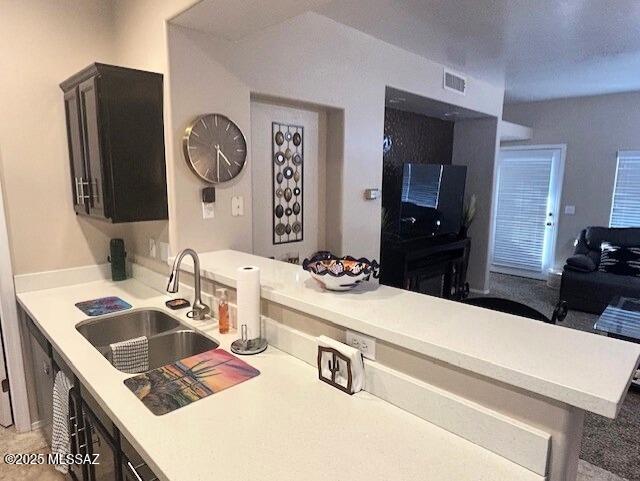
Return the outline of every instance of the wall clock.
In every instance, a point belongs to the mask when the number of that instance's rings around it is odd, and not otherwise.
[[[247,153],[246,139],[238,126],[227,117],[221,114],[207,114],[198,117],[186,130],[183,139],[183,150],[187,163],[192,171],[201,179],[209,183],[216,184],[229,181],[238,176],[245,164]]]

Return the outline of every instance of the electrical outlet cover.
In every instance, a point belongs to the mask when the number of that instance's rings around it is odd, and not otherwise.
[[[346,333],[346,344],[350,346],[360,350],[365,358],[372,360],[375,360],[376,352],[376,340],[373,338],[353,331],[347,330]]]
[[[149,241],[149,253],[150,257],[155,258],[157,257],[157,251],[156,240],[152,238],[150,238]]]

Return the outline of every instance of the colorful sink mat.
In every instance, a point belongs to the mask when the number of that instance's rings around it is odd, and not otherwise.
[[[132,307],[130,304],[118,297],[113,296],[111,297],[107,297],[84,301],[75,304],[76,307],[89,316],[97,316],[129,309]]]
[[[214,349],[164,366],[134,377],[126,379],[123,383],[156,415],[162,415],[175,410],[259,375],[259,371],[223,349]]]

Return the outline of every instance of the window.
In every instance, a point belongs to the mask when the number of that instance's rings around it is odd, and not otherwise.
[[[640,151],[619,151],[612,203],[610,222],[610,227],[640,227]]]

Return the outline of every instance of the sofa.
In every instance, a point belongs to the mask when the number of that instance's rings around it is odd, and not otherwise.
[[[589,227],[582,231],[576,245],[574,255],[568,259],[563,270],[560,291],[560,301],[566,301],[569,308],[592,313],[601,314],[615,296],[622,296],[640,298],[640,277],[614,274],[600,271],[601,249],[602,242],[606,242],[623,247],[640,247],[640,228],[621,228]]]

